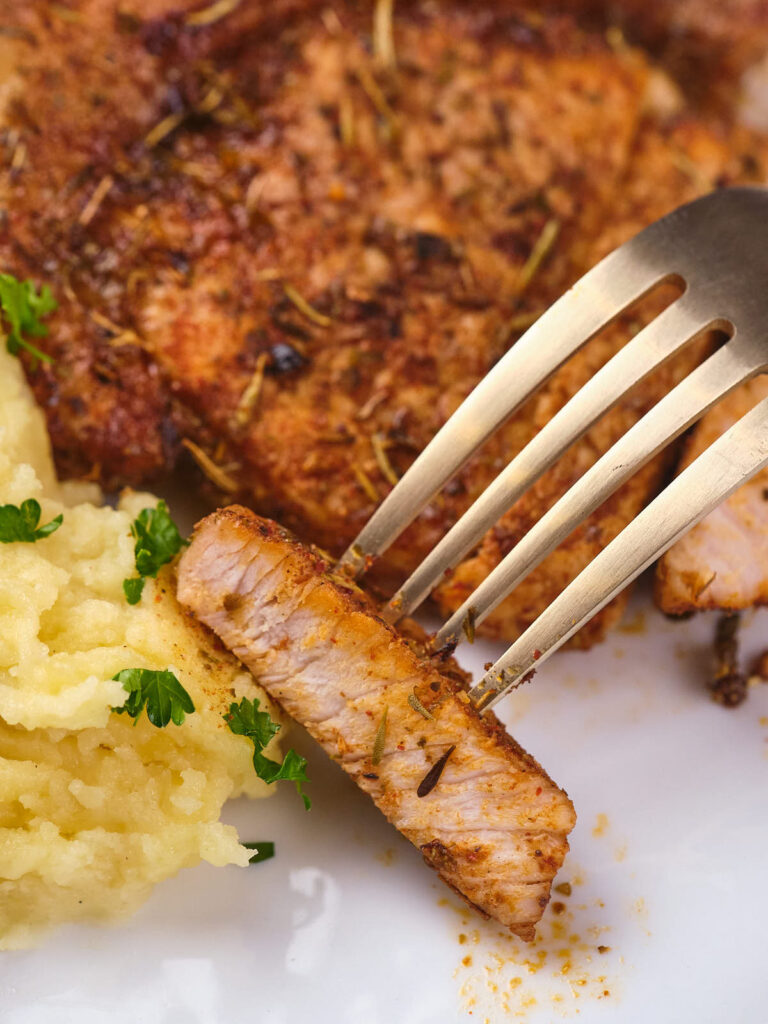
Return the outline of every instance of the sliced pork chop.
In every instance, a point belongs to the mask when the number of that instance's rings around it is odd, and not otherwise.
[[[179,567],[179,599],[254,671],[266,690],[315,737],[452,888],[484,914],[495,918],[528,941],[549,899],[551,883],[568,849],[567,836],[576,821],[572,804],[535,761],[512,740],[491,713],[480,717],[468,702],[461,672],[426,656],[376,616],[374,607],[329,575],[326,562],[273,523],[235,505],[201,521]],[[450,750],[444,769],[429,792],[425,779]]]
[[[656,598],[661,609],[669,614],[682,614],[693,610],[716,609],[738,610],[757,604],[768,604],[768,470],[764,470],[735,493],[671,548],[661,560],[657,571]],[[687,466],[707,447],[761,400],[768,397],[768,375],[764,375],[739,388],[705,417],[691,438],[680,468]]]

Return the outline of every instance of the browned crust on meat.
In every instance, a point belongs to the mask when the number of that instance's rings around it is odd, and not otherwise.
[[[456,870],[456,862],[452,854],[444,844],[438,840],[433,840],[418,847],[426,864],[440,875],[445,884],[453,891],[470,907],[486,919],[490,919],[490,914],[478,905],[473,903],[452,883],[446,880],[448,875]],[[530,942],[536,934],[532,927],[529,933],[527,929],[521,937]]]
[[[42,0],[22,5],[0,0],[17,71],[16,86],[8,87],[0,152],[0,207],[7,211],[7,232],[0,231],[0,268],[53,283],[60,306],[44,344],[56,361],[52,367],[26,365],[38,398],[46,410],[61,473],[97,477],[108,487],[153,481],[175,464],[193,465],[182,438],[202,447],[233,484],[228,496],[284,521],[302,537],[338,554],[352,540],[375,507],[472,387],[519,336],[527,319],[546,307],[605,252],[666,211],[716,185],[763,176],[761,141],[688,121],[670,124],[646,109],[647,61],[628,48],[611,49],[600,35],[583,32],[567,17],[547,16],[516,3],[404,2],[396,10],[397,76],[382,71],[370,55],[370,7],[338,1],[329,16],[310,0],[240,5],[233,15],[202,29],[189,24],[189,0],[72,0],[81,21],[63,20]],[[507,462],[629,334],[621,327],[591,344],[542,389],[439,495],[374,570],[372,582],[387,590],[411,571]],[[451,610],[574,479],[691,363],[682,360],[675,371],[634,394],[493,531],[438,596],[443,610]],[[658,466],[626,487],[482,625],[485,635],[514,638],[650,496],[658,480]],[[545,226],[559,222],[557,243],[529,287],[519,294],[518,278]],[[582,646],[599,639],[620,608],[612,604],[579,635]],[[87,224],[80,219],[94,191],[109,177],[113,183]],[[320,322],[301,313],[284,287],[292,286],[320,313]],[[159,142],[145,143],[152,130],[178,114],[184,121]],[[240,402],[263,370],[249,409]]]
[[[563,861],[574,816],[569,799],[491,714],[481,719],[468,702],[463,673],[450,662],[428,657],[417,641],[406,640],[377,616],[371,601],[335,581],[322,557],[297,542],[283,529],[238,506],[215,513],[200,523],[179,568],[179,598],[249,666],[277,703],[303,723],[396,827],[419,848],[430,866],[466,900],[528,940],[548,900],[551,881]],[[427,771],[449,747],[454,748],[433,791],[419,799],[415,792]],[[387,707],[386,745],[379,761],[374,757],[374,739]],[[311,682],[313,671],[325,682],[326,664],[333,666],[332,694]],[[415,693],[432,718],[425,719],[407,700]],[[302,635],[290,635],[291,616],[298,613]]]

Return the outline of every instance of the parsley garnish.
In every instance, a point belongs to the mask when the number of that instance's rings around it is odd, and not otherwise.
[[[25,350],[37,361],[52,363],[52,358],[30,343],[24,336],[45,337],[49,331],[40,318],[56,310],[57,304],[48,285],[43,285],[38,294],[32,281],[20,281],[12,275],[1,273],[0,278],[0,309],[8,332],[6,346],[10,354],[17,355],[21,349]]]
[[[272,858],[275,854],[275,843],[271,841],[259,841],[255,842],[246,842],[241,844],[247,849],[256,851],[253,856],[249,858],[249,864],[254,864],[262,862]]]
[[[194,714],[195,706],[190,696],[172,672],[134,668],[120,671],[113,678],[121,683],[130,694],[124,705],[112,709],[119,713],[126,713],[137,720],[146,704],[148,720],[157,728],[164,728],[171,720],[177,726],[182,724],[186,714]]]
[[[302,799],[307,810],[311,805],[309,798],[303,793],[302,783],[308,781],[306,770],[307,760],[289,749],[281,764],[264,756],[262,751],[276,733],[280,730],[281,726],[273,721],[267,712],[258,711],[259,701],[257,697],[251,701],[244,697],[239,704],[231,703],[229,710],[224,716],[229,728],[234,734],[248,737],[254,744],[253,764],[258,776],[268,784],[281,780],[295,781],[297,791]]]
[[[166,503],[160,500],[156,508],[144,508],[131,526],[131,533],[136,541],[134,551],[135,563],[139,576],[127,579],[123,583],[124,593],[129,604],[133,605],[138,603],[142,595],[146,577],[155,578],[160,568],[172,560],[187,542],[182,538],[176,525],[170,515]]]
[[[140,601],[144,587],[145,581],[144,577],[137,577],[124,580],[123,585],[123,589],[127,600],[129,604],[134,605]]]
[[[41,516],[41,505],[34,499],[29,499],[21,503],[20,507],[8,504],[0,507],[0,543],[25,542],[31,543],[44,538],[55,532],[61,525],[64,516],[60,514],[42,527],[38,526]]]

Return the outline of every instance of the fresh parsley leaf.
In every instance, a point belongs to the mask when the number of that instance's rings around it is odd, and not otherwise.
[[[261,752],[281,727],[271,719],[267,712],[259,711],[259,701],[257,697],[250,701],[244,697],[239,704],[231,702],[229,710],[224,717],[231,731],[236,734],[248,737],[254,744],[253,764],[258,776],[269,784],[283,779],[294,782],[307,810],[312,806],[309,799],[303,792],[302,783],[309,781],[306,772],[307,760],[289,749],[281,763],[269,759]]]
[[[181,536],[177,527],[170,515],[166,503],[160,500],[156,508],[143,509],[132,525],[132,534],[136,540],[135,551],[136,567],[140,575],[154,577],[162,566],[170,562],[186,543]]]
[[[19,506],[5,505],[0,507],[0,543],[25,542],[31,543],[44,538],[55,532],[61,525],[64,519],[61,514],[42,527],[38,526],[41,516],[41,505],[34,499],[28,499]]]
[[[22,348],[29,352],[33,359],[49,363],[53,362],[52,358],[30,343],[25,336],[45,337],[49,331],[40,319],[55,310],[57,305],[49,287],[45,284],[38,293],[31,281],[20,281],[12,275],[3,273],[0,277],[0,308],[8,333],[6,343],[7,351],[16,356]]]
[[[112,709],[119,713],[127,713],[136,720],[146,705],[148,720],[157,728],[164,728],[171,720],[177,726],[182,724],[186,714],[193,714],[196,709],[191,698],[172,671],[162,671],[135,668],[119,671],[113,678],[121,683],[130,694],[124,705]]]
[[[230,704],[229,712],[225,716],[230,731],[237,735],[242,735],[251,738],[260,752],[280,730],[281,726],[273,721],[268,713],[258,710],[260,702],[258,698],[254,698],[252,702],[243,697],[239,705],[234,703]]]
[[[123,580],[123,588],[127,602],[131,605],[137,604],[141,598],[145,583],[144,577],[137,577]]]
[[[275,843],[271,841],[259,841],[255,842],[246,842],[242,844],[246,849],[257,851],[253,855],[249,860],[249,864],[255,864],[265,861],[274,857],[275,853]]]
[[[136,568],[140,576],[124,580],[123,587],[128,604],[137,604],[141,597],[146,576],[155,578],[160,568],[171,561],[175,556],[188,542],[184,540],[169,513],[166,503],[160,500],[156,508],[144,508],[131,526],[131,533],[135,540],[134,555]]]

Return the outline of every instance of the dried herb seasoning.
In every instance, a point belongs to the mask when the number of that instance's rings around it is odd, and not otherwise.
[[[456,748],[455,744],[450,746],[446,752],[434,763],[422,780],[417,789],[417,796],[421,798],[425,797],[435,788],[450,757]]]
[[[434,720],[434,715],[427,709],[424,706],[414,692],[408,696],[408,704],[418,713],[427,720]]]
[[[371,761],[374,766],[378,765],[381,761],[383,755],[386,737],[388,707],[385,707],[375,736],[372,754]]]

